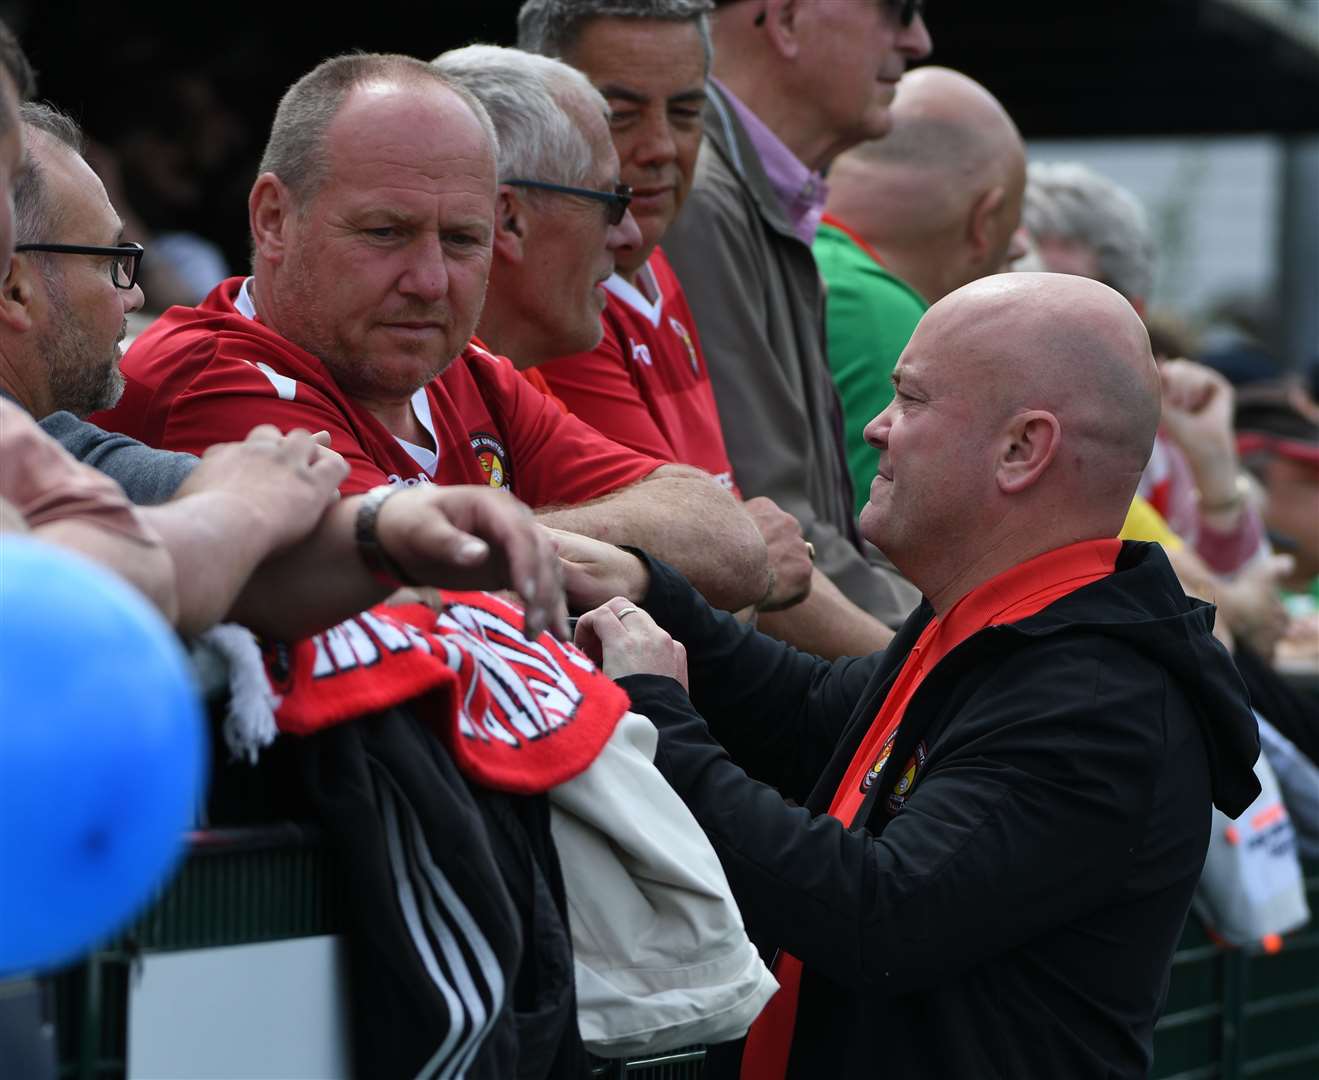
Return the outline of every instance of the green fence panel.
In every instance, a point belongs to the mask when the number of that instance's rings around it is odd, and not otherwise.
[[[1319,1075],[1319,934],[1315,922],[1286,938],[1280,951],[1272,954],[1256,949],[1223,949],[1211,942],[1195,915],[1191,915],[1174,959],[1167,1003],[1155,1030],[1153,1077],[1157,1080],[1238,1080],[1248,1077],[1265,1077],[1274,1080],[1315,1080]],[[1319,865],[1307,865],[1307,888],[1312,914],[1319,918]]]
[[[80,964],[54,977],[61,1080],[125,1080],[128,988],[134,959],[144,953],[258,943],[340,932],[343,926],[343,896],[335,869],[313,832],[290,824],[268,828],[213,831],[196,835],[180,871],[140,919]],[[1289,936],[1278,954],[1222,949],[1210,940],[1195,917],[1191,917],[1175,956],[1165,1011],[1155,1029],[1154,1077],[1158,1080],[1234,1080],[1256,1076],[1272,1080],[1315,1080],[1319,1075],[1319,929],[1308,928]],[[602,1080],[700,1080],[705,1050],[694,1048],[627,1061],[599,1061],[592,1072]],[[1308,867],[1311,908],[1319,915],[1319,864]]]

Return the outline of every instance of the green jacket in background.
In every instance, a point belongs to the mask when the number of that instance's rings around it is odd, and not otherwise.
[[[890,375],[928,304],[912,287],[891,273],[845,231],[827,222],[821,225],[812,249],[821,274],[827,283],[826,320],[829,365],[841,399],[848,463],[853,483],[855,513],[859,513],[866,503],[877,464],[877,451],[864,442],[864,427],[890,403],[893,393]]]

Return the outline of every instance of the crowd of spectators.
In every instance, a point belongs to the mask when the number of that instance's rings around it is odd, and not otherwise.
[[[1287,670],[1319,668],[1319,406],[1304,380],[1232,381],[1195,359],[1153,348],[1147,322],[1156,253],[1138,200],[1083,165],[1029,165],[1014,120],[988,89],[930,56],[922,0],[525,0],[515,49],[471,44],[430,59],[373,53],[330,57],[293,80],[274,116],[248,197],[251,272],[228,276],[221,257],[188,229],[146,237],[142,220],[189,223],[187,169],[219,168],[247,137],[200,79],[175,87],[176,108],[207,119],[173,177],[151,142],[153,124],[127,125],[115,159],[87,144],[73,119],[38,100],[21,48],[0,23],[0,528],[70,548],[122,574],[189,640],[227,622],[252,632],[282,732],[247,743],[278,813],[315,818],[354,869],[349,927],[355,1057],[361,1075],[581,1077],[604,982],[646,1021],[665,1011],[637,987],[674,993],[655,946],[586,919],[581,900],[646,811],[616,790],[587,860],[550,809],[623,732],[641,747],[635,798],[653,781],[674,801],[655,831],[686,822],[780,990],[755,1014],[710,1049],[706,1075],[747,1078],[888,1075],[1143,1076],[1173,954],[1205,858],[1211,808],[1240,815],[1257,796],[1261,724],[1270,744],[1319,763],[1319,724]],[[758,960],[730,979],[760,1008],[770,982]],[[491,767],[464,740],[526,748],[518,765]],[[423,651],[455,682],[405,666]],[[162,295],[125,352],[129,318]],[[610,978],[582,974],[606,955]]]

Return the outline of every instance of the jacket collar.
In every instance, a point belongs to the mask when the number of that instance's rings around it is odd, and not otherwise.
[[[1244,810],[1260,791],[1251,767],[1259,753],[1258,731],[1250,711],[1248,694],[1227,653],[1211,635],[1214,607],[1186,597],[1159,544],[1125,541],[1112,575],[1079,589],[1024,620],[979,631],[949,653],[934,676],[918,691],[919,705],[914,697],[888,763],[899,770],[929,722],[933,701],[942,700],[955,688],[962,673],[1002,652],[1030,646],[1032,640],[1056,634],[1086,634],[1113,637],[1159,661],[1182,688],[1199,717],[1210,762],[1214,804],[1232,817]],[[905,621],[882,657],[866,691],[847,724],[834,755],[805,803],[813,811],[827,807],[857,746],[908,653],[934,614],[926,600]],[[893,782],[887,772],[877,780],[876,789]],[[857,820],[865,820],[871,803],[868,799]]]
[[[707,100],[705,108],[705,138],[748,190],[762,218],[775,232],[803,244],[765,170],[755,146],[736,114],[728,92],[711,79],[707,81]]]

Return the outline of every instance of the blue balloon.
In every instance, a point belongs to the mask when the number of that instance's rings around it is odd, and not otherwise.
[[[105,569],[67,551],[21,536],[6,534],[0,538],[0,975],[51,967],[76,958],[120,927],[149,899],[174,865],[203,793],[207,769],[207,745],[201,706],[184,652],[170,627],[140,593]]]

